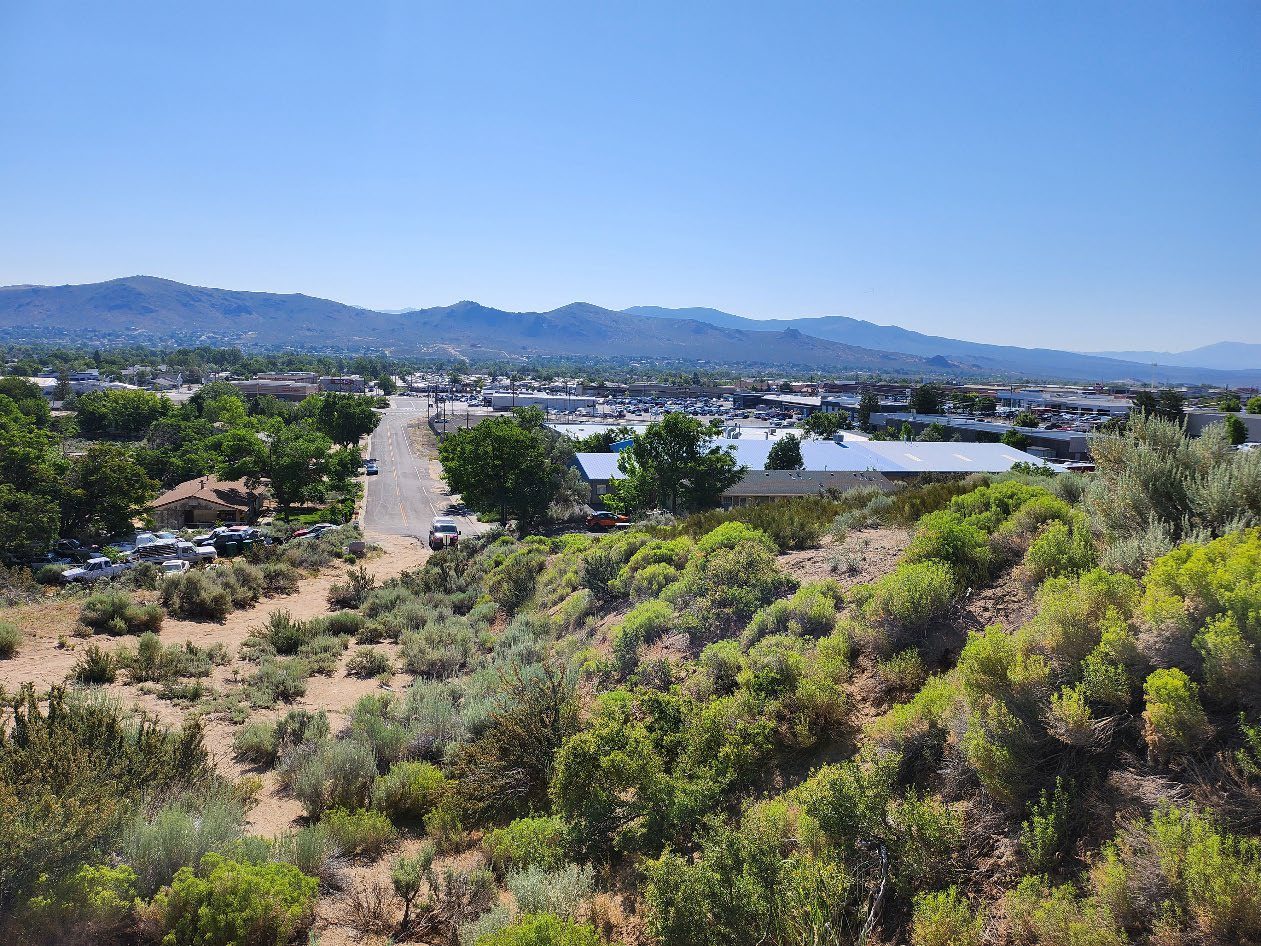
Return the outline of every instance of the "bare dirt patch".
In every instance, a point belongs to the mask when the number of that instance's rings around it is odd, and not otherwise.
[[[836,542],[831,536],[825,537],[819,548],[787,553],[779,557],[780,568],[804,583],[833,579],[846,588],[871,581],[890,571],[909,544],[911,536],[909,530],[893,527],[883,527],[849,532],[842,541]]]

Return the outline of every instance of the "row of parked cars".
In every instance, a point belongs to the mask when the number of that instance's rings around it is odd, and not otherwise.
[[[86,547],[74,540],[63,540],[57,543],[49,562],[73,565],[61,573],[61,580],[66,583],[87,582],[116,576],[145,563],[156,563],[164,574],[180,574],[194,565],[211,563],[221,557],[230,557],[240,554],[255,545],[271,545],[275,540],[271,534],[253,526],[222,526],[191,538],[182,538],[174,532],[140,532],[132,539],[114,543],[111,547],[123,553],[121,557],[109,558],[97,547]],[[292,540],[312,539],[340,526],[330,523],[321,523],[296,530],[291,536]]]

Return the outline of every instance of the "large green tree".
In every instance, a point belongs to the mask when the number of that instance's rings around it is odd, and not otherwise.
[[[851,429],[852,424],[847,413],[841,412],[832,412],[816,411],[802,420],[800,427],[806,435],[824,439],[831,438],[839,431]]]
[[[333,445],[329,437],[311,422],[305,421],[287,426],[272,440],[268,461],[272,497],[286,517],[296,503],[322,499],[325,493],[325,480],[329,455]]]
[[[64,482],[62,498],[62,516],[66,533],[92,539],[104,539],[131,531],[134,519],[142,513],[147,503],[157,493],[158,485],[123,447],[107,443],[93,443],[81,457],[74,460]]]
[[[76,397],[73,402],[81,432],[91,435],[102,435],[133,436],[145,433],[153,422],[164,416],[172,410],[172,403],[166,398],[145,390],[111,389],[91,392]]]
[[[942,404],[941,390],[933,385],[926,384],[915,387],[912,391],[909,404],[911,410],[917,413],[936,414],[941,412]]]
[[[444,477],[451,491],[458,493],[469,507],[481,513],[495,513],[503,525],[515,517],[523,530],[542,518],[560,486],[561,470],[551,459],[552,446],[542,428],[524,426],[518,417],[488,417],[472,427],[455,431],[442,438],[438,448]]]
[[[632,445],[619,453],[618,466],[624,478],[615,481],[609,504],[628,511],[656,508],[665,508],[672,512],[700,510],[717,505],[722,493],[741,479],[747,468],[738,465],[731,451],[712,444],[719,430],[681,413],[670,413],[634,437]]]
[[[857,412],[859,426],[864,430],[869,429],[871,422],[871,414],[880,412],[880,403],[879,398],[873,391],[864,391],[860,397]]]
[[[380,416],[374,408],[376,403],[374,398],[355,394],[330,393],[316,396],[320,399],[313,414],[321,430],[336,444],[346,447],[359,442],[360,438],[374,431],[380,422]]]
[[[799,439],[794,435],[788,434],[774,442],[769,452],[765,466],[766,470],[801,470],[804,466],[800,443]]]

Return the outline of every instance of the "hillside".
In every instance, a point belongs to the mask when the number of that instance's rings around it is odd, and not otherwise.
[[[887,326],[843,316],[788,319],[754,320],[707,308],[674,309],[640,305],[623,311],[652,318],[690,318],[729,328],[766,331],[793,330],[837,342],[926,357],[940,355],[996,373],[1018,373],[1033,377],[1068,378],[1099,381],[1125,379],[1179,383],[1200,379],[1239,384],[1252,383],[1261,376],[1261,345],[1222,343],[1175,356],[1147,352],[1081,353],[1052,349],[987,344],[925,334],[894,326]],[[1238,371],[1238,375],[1218,374],[1223,371]]]
[[[706,308],[671,310],[645,306],[620,312],[585,303],[573,303],[548,312],[510,312],[467,301],[448,306],[380,312],[305,295],[241,291],[196,287],[154,277],[134,276],[95,284],[56,286],[13,286],[0,288],[0,338],[70,342],[173,344],[229,344],[248,348],[326,351],[384,351],[398,355],[427,354],[525,358],[549,355],[665,359],[687,362],[793,369],[874,372],[897,376],[1105,381],[1209,382],[1240,385],[1261,383],[1261,366],[1239,371],[1142,363],[1063,351],[991,345],[923,334],[844,317],[757,321]]]
[[[0,666],[0,685],[18,691],[0,764],[0,827],[13,826],[8,856],[0,857],[0,941],[8,943],[422,943],[455,946],[1218,946],[1261,942],[1261,634],[1261,455],[1221,451],[1161,420],[1139,421],[1105,445],[1093,475],[980,477],[648,519],[606,534],[478,535],[437,553],[396,545],[351,567],[333,557],[348,535],[294,543],[218,568],[240,576],[309,564],[298,583],[217,623],[163,614],[170,595],[123,581],[112,592],[149,627],[82,627],[101,608],[72,591],[28,593]],[[250,921],[253,938],[176,935]],[[138,733],[125,711],[135,704],[155,722]]]

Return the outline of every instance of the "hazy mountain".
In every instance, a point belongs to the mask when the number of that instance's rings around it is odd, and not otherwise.
[[[383,313],[305,295],[225,290],[191,286],[165,279],[138,276],[85,285],[0,287],[0,339],[39,339],[72,342],[125,341],[154,344],[232,344],[244,347],[339,351],[383,350],[401,355],[427,353],[522,357],[553,355],[670,359],[681,361],[877,372],[912,377],[985,377],[1096,380],[1147,380],[1154,374],[1150,364],[1077,353],[990,345],[928,335],[838,316],[761,322],[705,308],[674,310],[647,307],[619,312],[579,302],[547,312],[509,312],[466,301],[448,306]],[[1203,380],[1238,384],[1261,382],[1261,370],[1231,372],[1169,365],[1156,370],[1157,379],[1175,382]]]
[[[843,316],[766,320],[754,320],[713,309],[640,306],[623,311],[654,318],[688,317],[727,327],[766,331],[791,328],[816,337],[864,347],[929,357],[940,355],[996,372],[1016,373],[1034,377],[1066,378],[1101,381],[1126,379],[1183,382],[1199,380],[1232,380],[1204,372],[1183,369],[1243,370],[1247,375],[1233,380],[1237,383],[1248,383],[1248,378],[1261,377],[1261,345],[1239,345],[1219,343],[1177,356],[1153,358],[1144,352],[1079,353],[1061,350],[987,344],[925,334],[894,326],[887,326]],[[1159,365],[1153,372],[1153,360]]]
[[[1246,370],[1261,369],[1261,344],[1234,342],[1218,342],[1182,352],[1126,351],[1093,353],[1103,356],[1150,364],[1212,368],[1226,370]]]
[[[30,286],[0,288],[0,333],[12,337],[76,340],[130,340],[138,342],[229,343],[252,347],[361,350],[383,349],[401,354],[437,351],[490,355],[530,356],[550,354],[664,358],[875,371],[912,375],[970,374],[971,367],[864,348],[806,336],[794,330],[744,331],[686,319],[652,320],[579,302],[548,312],[506,312],[473,302],[393,313],[377,312],[308,296],[224,290],[189,286],[169,280],[139,276],[86,285],[46,287]]]

